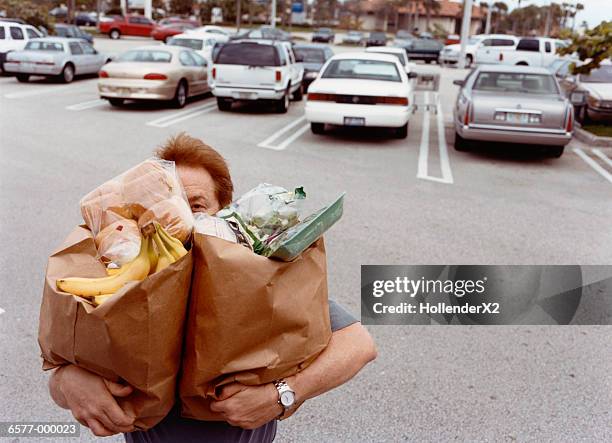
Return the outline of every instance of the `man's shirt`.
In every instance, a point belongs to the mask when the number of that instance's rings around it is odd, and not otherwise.
[[[226,422],[212,421],[203,421],[184,418],[180,417],[180,405],[178,402],[165,418],[154,427],[146,431],[140,431],[124,434],[127,443],[209,443],[261,443],[272,442],[276,434],[276,419],[254,430],[245,430],[241,428],[232,426]],[[329,300],[329,311],[331,327],[333,332],[344,328],[358,321],[335,301]]]

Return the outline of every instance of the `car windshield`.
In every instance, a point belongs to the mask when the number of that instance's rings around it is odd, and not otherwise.
[[[406,65],[406,61],[404,55],[401,53],[392,52],[378,51],[371,51],[377,53],[386,54],[394,56],[399,60],[402,65]]]
[[[172,55],[170,52],[158,50],[131,50],[119,56],[116,61],[121,62],[143,62],[164,63],[168,63],[172,60]]]
[[[56,42],[34,41],[30,41],[25,45],[25,50],[38,51],[53,51],[60,52],[64,50],[63,44]]]
[[[612,65],[604,65],[606,66],[601,66],[595,70],[591,71],[589,75],[581,75],[580,79],[582,82],[593,83],[612,83]]]
[[[221,64],[236,65],[261,66],[280,66],[280,60],[277,51],[273,45],[244,42],[242,43],[230,44],[224,45],[216,56],[215,63]]]
[[[344,59],[342,60],[335,60],[330,63],[323,74],[321,78],[333,78],[356,79],[377,80],[386,81],[401,82],[401,78],[397,69],[395,63],[374,60],[354,59]]]
[[[331,29],[329,28],[321,28],[316,31],[319,33],[331,33]]]
[[[325,60],[325,56],[324,51],[320,49],[310,48],[304,48],[294,47],[294,52],[298,55],[302,56],[304,62],[309,63],[323,63]]]
[[[176,38],[169,39],[168,45],[173,46],[179,46],[189,48],[195,50],[202,50],[203,46],[203,41],[200,39],[177,38]]]
[[[361,36],[362,34],[361,32],[355,31],[350,31],[349,30],[348,35],[353,36]]]
[[[513,73],[493,72],[481,72],[476,79],[473,90],[500,92],[516,92],[532,94],[558,94],[558,90],[554,79],[551,75],[539,74]]]
[[[386,39],[386,34],[382,33],[374,32],[370,34],[370,38],[373,39],[378,39],[382,40]]]

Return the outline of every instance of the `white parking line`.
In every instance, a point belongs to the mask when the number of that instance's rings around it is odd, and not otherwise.
[[[600,166],[600,165],[591,158],[580,148],[573,148],[574,151],[581,159],[602,176],[612,184],[612,174],[611,174]]]
[[[76,104],[72,105],[66,107],[67,110],[74,111],[79,111],[88,109],[104,105],[108,103],[106,100],[100,99],[95,99],[97,100],[93,100]]]
[[[612,160],[605,155],[601,150],[597,148],[593,148],[592,151],[593,153],[605,162],[608,166],[612,167]]]
[[[421,142],[419,149],[419,156],[417,174],[417,178],[447,184],[451,184],[454,182],[450,165],[444,129],[444,124],[441,104],[436,93],[434,97],[437,110],[437,116],[436,120],[437,126],[438,144],[442,177],[436,177],[428,175],[429,145],[430,117],[429,104],[431,104],[429,91],[424,91],[424,102],[426,106],[424,107]]]
[[[306,120],[306,116],[302,116],[274,133],[269,137],[257,145],[258,147],[275,150],[283,150],[292,142],[300,136],[305,132],[306,132],[310,125],[308,124],[301,127],[294,133],[279,144],[272,144],[273,141],[277,139],[283,134]]]
[[[204,114],[213,110],[218,106],[214,103],[207,103],[202,105],[191,108],[180,112],[176,112],[169,115],[164,116],[155,120],[147,122],[146,125],[155,127],[164,128],[185,120]]]

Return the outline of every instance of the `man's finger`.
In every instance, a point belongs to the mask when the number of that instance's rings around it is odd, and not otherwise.
[[[243,391],[248,387],[239,383],[230,383],[232,384],[225,385],[221,390],[221,392],[218,398],[222,401],[234,395],[239,392]]]
[[[113,435],[117,432],[113,432],[106,428],[97,420],[92,418],[87,421],[88,426],[94,435],[101,437],[104,437]]]
[[[113,396],[124,397],[132,393],[133,389],[130,385],[123,385],[109,380],[103,379],[107,387]]]
[[[130,432],[133,430],[133,426],[124,426],[116,425],[109,416],[105,412],[101,411],[95,418],[104,426],[104,428],[115,433]]]
[[[134,417],[127,414],[114,400],[108,401],[102,406],[103,410],[113,423],[117,426],[128,427],[132,427],[134,422]]]

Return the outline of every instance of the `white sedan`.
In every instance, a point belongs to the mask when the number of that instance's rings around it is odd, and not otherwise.
[[[326,62],[317,78],[309,87],[305,109],[306,119],[310,122],[312,133],[323,134],[326,125],[381,127],[394,128],[396,138],[407,138],[408,124],[414,105],[414,90],[402,65],[394,55],[353,52],[335,55]]]

